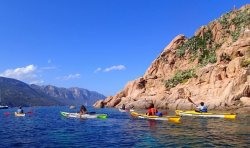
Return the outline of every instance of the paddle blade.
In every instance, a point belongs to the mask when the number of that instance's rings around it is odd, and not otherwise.
[[[169,116],[168,121],[176,123],[180,123],[180,117],[170,117]]]
[[[188,101],[195,105],[196,107],[197,105],[190,99],[192,98],[188,97]]]
[[[10,114],[10,112],[5,112],[4,114],[5,116],[9,116]]]
[[[96,112],[88,112],[87,114],[91,115],[96,114]]]

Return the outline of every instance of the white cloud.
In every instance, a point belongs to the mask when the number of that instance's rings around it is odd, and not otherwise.
[[[97,68],[94,72],[94,73],[98,73],[99,72],[103,69],[99,67],[100,68]]]
[[[67,81],[68,80],[74,79],[78,79],[82,76],[78,73],[76,74],[72,74],[65,76],[56,78],[59,80]]]
[[[127,68],[123,65],[119,65],[115,66],[112,66],[108,68],[105,68],[104,72],[109,72],[115,70],[124,70]]]
[[[0,76],[11,78],[17,79],[23,81],[27,83],[38,82],[38,81],[41,82],[44,80],[39,80],[39,78],[37,74],[37,67],[34,65],[32,64],[25,67],[23,67],[12,69],[8,69],[1,73],[0,72]]]
[[[35,84],[39,85],[44,83],[44,80],[33,80],[35,81],[31,81],[30,84]]]
[[[44,70],[54,70],[58,68],[54,66],[50,66],[48,67],[42,67],[39,69]]]

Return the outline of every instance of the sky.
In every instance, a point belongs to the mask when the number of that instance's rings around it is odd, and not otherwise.
[[[123,89],[127,82],[144,75],[147,69],[151,64],[176,35],[183,34],[190,38],[200,26],[205,25],[227,12],[231,11],[234,7],[239,8],[250,1],[244,0],[152,0],[21,0],[0,0],[0,76],[18,79],[30,84],[32,83],[40,85],[54,85],[60,87],[78,87],[101,93],[107,96],[114,95],[118,92]]]

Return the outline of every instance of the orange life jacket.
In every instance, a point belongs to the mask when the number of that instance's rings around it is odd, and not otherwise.
[[[155,115],[158,111],[156,111],[158,110],[154,108],[150,108],[148,111],[148,115],[151,116]]]

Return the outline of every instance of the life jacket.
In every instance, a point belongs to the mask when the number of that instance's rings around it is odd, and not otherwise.
[[[207,108],[204,104],[204,106],[201,106],[200,109],[201,112],[207,112]]]
[[[22,109],[18,109],[17,112],[17,113],[22,114],[23,112],[23,110]]]
[[[148,115],[151,116],[155,115],[158,111],[156,111],[158,110],[154,108],[150,108],[148,111]]]
[[[158,112],[157,111],[156,116],[162,117],[163,116],[162,112]]]

